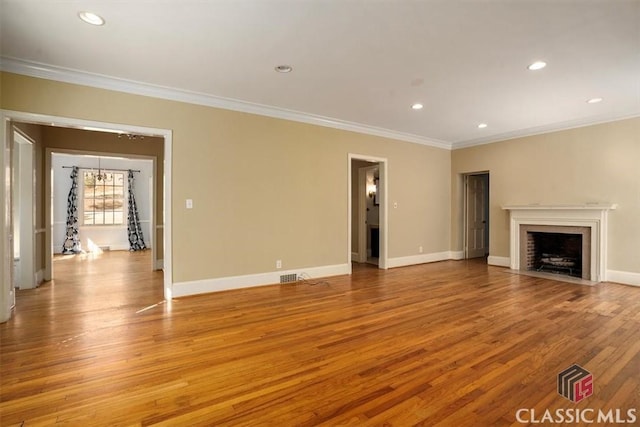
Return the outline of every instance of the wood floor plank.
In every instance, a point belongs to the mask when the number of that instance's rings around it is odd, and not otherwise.
[[[55,257],[56,280],[33,290],[18,291],[14,318],[0,326],[0,426],[30,426],[63,424],[88,426],[213,425],[245,426],[380,425],[518,425],[514,413],[520,408],[534,408],[538,413],[557,408],[640,408],[640,289],[609,283],[587,286],[521,275],[477,261],[451,261],[387,270],[355,264],[353,274],[310,282],[252,288],[164,301],[162,272],[151,272],[150,253],[107,252],[97,255]],[[576,362],[594,375],[594,395],[576,405],[556,393],[556,375]]]

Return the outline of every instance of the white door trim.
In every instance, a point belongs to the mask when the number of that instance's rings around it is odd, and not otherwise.
[[[87,128],[113,132],[119,132],[134,133],[160,137],[164,138],[164,235],[164,296],[166,300],[170,300],[172,296],[173,281],[172,274],[172,235],[171,231],[172,181],[171,177],[172,167],[172,131],[168,129],[154,128],[140,126],[110,123],[57,116],[7,110],[0,110],[0,120],[2,128],[2,141],[0,153],[0,165],[5,169],[0,182],[0,201],[5,202],[9,200],[7,192],[10,184],[5,179],[8,172],[5,168],[9,168],[8,147],[10,141],[11,121],[31,123],[50,126],[55,125],[83,129]],[[3,242],[0,246],[0,266],[3,273],[0,277],[0,322],[8,320],[11,314],[9,299],[10,275],[6,272],[8,267],[12,268],[12,251],[7,251],[8,242]],[[10,236],[10,226],[6,209],[0,211],[0,227],[2,236]],[[51,229],[47,228],[46,233],[45,256],[50,256],[51,249]],[[50,208],[44,210],[50,212]],[[10,260],[11,264],[6,263]]]
[[[388,206],[387,202],[388,198],[389,181],[388,176],[388,159],[360,154],[348,153],[348,198],[347,221],[348,225],[347,258],[347,262],[349,266],[349,273],[351,273],[352,231],[352,160],[362,160],[370,162],[379,163],[380,185],[378,189],[379,196],[380,210],[379,236],[380,240],[379,269],[388,269]]]

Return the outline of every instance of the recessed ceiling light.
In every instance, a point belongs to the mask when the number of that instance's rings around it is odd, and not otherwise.
[[[288,73],[292,71],[292,67],[288,65],[279,65],[275,67],[275,71],[279,72],[280,73]]]
[[[101,26],[105,24],[105,20],[100,16],[94,13],[85,11],[82,11],[78,13],[78,17],[85,22],[89,24],[97,26]]]
[[[419,103],[416,103],[412,105],[411,108],[415,110],[419,110],[423,108],[423,104]]]
[[[586,102],[589,104],[595,104],[600,102],[603,101],[603,98],[599,97],[595,97],[597,98],[592,98],[587,100]]]
[[[483,129],[487,127],[488,125],[485,123],[479,123],[477,127],[481,129]]]
[[[547,64],[545,62],[541,61],[536,61],[528,66],[528,69],[533,71],[538,70],[545,68]]]

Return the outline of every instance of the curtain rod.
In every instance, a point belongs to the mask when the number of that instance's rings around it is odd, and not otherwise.
[[[113,171],[120,171],[125,172],[130,170],[131,169],[122,169],[104,168],[99,168],[100,170]],[[89,169],[93,170],[97,168],[79,167],[77,168],[82,169]],[[62,168],[71,168],[71,169],[76,166],[62,166]],[[131,170],[133,172],[140,172],[140,170]]]

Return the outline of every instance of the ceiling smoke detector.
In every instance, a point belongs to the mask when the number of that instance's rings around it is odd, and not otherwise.
[[[292,71],[292,67],[289,65],[277,65],[274,70],[280,73],[288,73]]]

